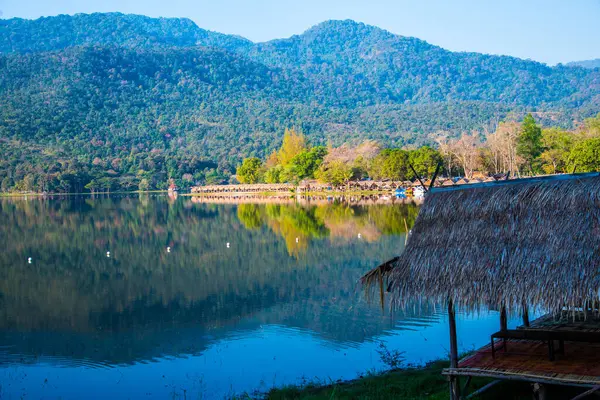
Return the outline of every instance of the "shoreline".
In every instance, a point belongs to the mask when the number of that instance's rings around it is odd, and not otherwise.
[[[76,193],[78,192],[58,193],[37,193],[33,192],[29,193],[0,193],[0,198],[4,197],[8,198],[15,197],[43,197],[66,196],[90,196],[103,195],[130,194],[141,194],[164,193],[168,193],[168,190],[155,190],[151,191],[125,191],[103,192],[84,192]]]
[[[309,399],[340,399],[363,398],[392,399],[446,399],[448,395],[448,381],[442,374],[442,370],[448,366],[448,361],[442,360],[436,360],[421,366],[410,366],[379,372],[368,371],[352,380],[331,382],[310,382],[300,385],[290,385],[279,388],[274,388],[264,394],[262,398],[270,400]],[[472,382],[472,388],[476,389],[484,386],[490,380],[478,378]],[[495,399],[506,398],[506,397],[493,398]],[[247,397],[241,396],[240,399]]]
[[[408,366],[397,369],[379,372],[367,372],[352,380],[331,382],[319,381],[308,382],[300,385],[289,385],[272,389],[265,393],[253,395],[246,394],[234,397],[236,399],[255,399],[278,400],[305,399],[315,400],[346,399],[404,399],[409,400],[426,399],[437,400],[448,399],[448,379],[442,375],[442,370],[450,365],[448,360],[435,360],[420,366]],[[531,383],[505,380],[494,386],[481,395],[475,395],[472,399],[501,400],[530,400],[532,395]],[[461,394],[466,397],[491,383],[493,379],[476,377],[471,380],[467,390]],[[553,394],[561,396],[551,398],[571,398],[582,391],[575,388],[554,386],[550,389]]]
[[[194,193],[179,194],[183,196],[200,197],[217,197],[240,196],[287,196],[291,197],[302,196],[335,196],[358,195],[394,195],[394,190],[383,191],[363,190],[335,191],[331,191],[306,191],[298,192],[294,191],[286,192],[252,192],[248,191],[228,192],[216,192]]]
[[[206,193],[170,192],[167,190],[155,190],[151,191],[121,191],[109,192],[55,193],[0,193],[0,198],[23,197],[43,197],[66,196],[88,196],[134,194],[173,193],[178,196],[189,197],[221,198],[242,197],[262,197],[266,198],[270,197],[287,198],[305,197],[309,196],[320,197],[375,196],[394,196],[394,191],[353,190],[345,191],[322,191],[300,192],[246,192]],[[414,197],[407,197],[407,199],[414,199]]]

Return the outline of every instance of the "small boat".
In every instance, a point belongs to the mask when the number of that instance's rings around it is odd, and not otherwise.
[[[423,198],[425,194],[425,190],[422,186],[418,186],[413,189],[413,196],[416,198]]]
[[[401,187],[398,187],[394,192],[395,197],[400,198],[406,198],[407,196],[406,191],[407,190]]]

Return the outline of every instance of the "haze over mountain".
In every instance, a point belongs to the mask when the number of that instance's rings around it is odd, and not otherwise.
[[[0,150],[9,156],[0,160],[0,178],[21,179],[28,174],[87,174],[82,180],[101,173],[110,176],[136,175],[143,171],[157,188],[168,178],[191,174],[197,182],[207,178],[204,169],[217,163],[222,171],[230,173],[242,157],[267,154],[279,145],[285,127],[299,126],[315,145],[373,138],[387,145],[431,143],[434,134],[442,129],[452,134],[493,125],[510,115],[518,118],[526,112],[535,112],[540,123],[567,126],[600,110],[600,70],[563,66],[550,67],[541,63],[504,56],[451,52],[418,39],[396,35],[381,29],[352,21],[327,21],[291,38],[262,43],[204,30],[188,19],[162,19],[111,13],[42,18],[34,21],[18,19],[0,20]]]
[[[593,69],[594,68],[600,68],[600,58],[596,59],[590,60],[577,61],[571,62],[566,65],[570,66],[576,66]]]

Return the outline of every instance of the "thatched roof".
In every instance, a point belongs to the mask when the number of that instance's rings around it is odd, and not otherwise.
[[[565,305],[575,307],[587,301],[598,302],[600,285],[600,174],[591,173],[483,183],[434,189],[427,196],[411,233],[405,250],[395,262],[394,269],[388,274],[389,288],[397,302],[404,303],[416,299],[443,303],[450,299],[457,305],[473,310],[483,306],[497,306],[504,302],[508,308],[517,311],[524,303],[556,311]]]

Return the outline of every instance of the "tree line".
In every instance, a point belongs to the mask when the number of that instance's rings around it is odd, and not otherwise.
[[[0,140],[0,150],[11,149],[15,157],[0,159],[0,192],[100,192],[165,189],[171,185],[184,188],[199,184],[233,183],[236,179],[242,183],[297,183],[307,179],[314,179],[337,186],[343,185],[352,180],[414,180],[417,176],[430,177],[441,162],[445,176],[464,176],[508,174],[519,176],[573,172],[600,171],[600,115],[586,119],[570,131],[556,127],[542,128],[532,115],[528,113],[522,121],[509,120],[499,123],[494,131],[467,132],[456,138],[447,132],[438,132],[435,146],[384,147],[379,141],[365,140],[356,144],[346,143],[339,146],[312,145],[300,129],[285,129],[282,145],[263,160],[257,157],[246,158],[237,168],[234,179],[228,169],[189,153],[182,156],[167,150],[155,149],[139,151],[134,148],[117,158],[94,157],[88,164],[81,157],[74,159],[39,146],[25,149],[20,141]]]
[[[380,179],[412,179],[416,177],[410,166],[411,164],[418,175],[431,175],[434,171],[443,158],[440,152],[428,146],[423,146],[414,150],[392,148],[384,149],[378,142],[367,140],[355,146],[344,144],[338,147],[311,146],[303,134],[293,129],[286,129],[281,147],[269,155],[265,161],[256,157],[246,158],[236,170],[236,179],[242,183],[292,183],[297,184],[304,179],[314,179],[337,186],[345,184],[351,180],[359,180],[367,178]]]
[[[463,175],[470,178],[480,172],[487,175],[508,174],[520,177],[547,174],[600,171],[600,114],[593,118],[586,119],[573,130],[566,130],[555,127],[543,128],[538,125],[532,115],[528,114],[521,122],[509,121],[500,123],[494,132],[478,132],[464,133],[458,138],[453,139],[443,136],[438,139],[439,150],[443,156],[446,171],[452,175]]]
[[[306,179],[313,179],[336,186],[344,185],[352,180],[372,179],[377,180],[412,180],[418,177],[431,177],[439,164],[447,176],[461,176],[472,178],[477,175],[489,176],[508,173],[514,176],[526,176],[555,173],[600,171],[600,113],[597,117],[587,119],[575,129],[570,131],[554,127],[543,129],[537,124],[533,115],[527,114],[522,121],[501,122],[494,132],[480,132],[465,133],[458,138],[450,138],[442,133],[437,141],[438,149],[423,145],[415,149],[395,148],[384,148],[375,141],[368,140],[356,145],[344,144],[338,147],[311,146],[304,135],[295,129],[286,129],[281,147],[269,155],[264,161],[257,157],[245,158],[236,171],[236,178],[241,183],[297,183]]]

